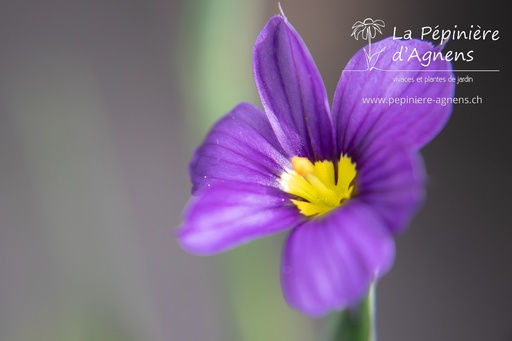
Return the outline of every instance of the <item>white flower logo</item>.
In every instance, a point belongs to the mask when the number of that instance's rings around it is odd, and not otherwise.
[[[382,34],[381,28],[386,26],[385,25],[384,21],[379,19],[375,20],[367,18],[362,21],[357,21],[352,27],[352,32],[351,36],[358,40],[360,35],[364,40],[368,40],[368,51],[364,48],[367,60],[368,66],[368,70],[374,69],[375,62],[376,63],[381,52],[384,51],[384,48],[381,50],[372,54],[371,47],[371,42],[376,36],[377,31]]]

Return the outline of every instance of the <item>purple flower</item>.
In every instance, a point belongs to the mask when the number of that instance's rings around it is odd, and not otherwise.
[[[393,78],[425,76],[448,76],[442,70],[451,69],[450,63],[439,59],[432,61],[426,69],[417,58],[399,63],[394,63],[391,55],[403,45],[421,55],[438,49],[420,40],[396,41],[390,38],[374,43],[378,49],[384,49],[377,65],[380,70],[361,72],[343,72],[335,93],[332,110],[329,106],[325,87],[310,54],[301,38],[287,20],[281,16],[272,17],[258,37],[254,49],[254,75],[264,110],[243,102],[215,124],[195,154],[190,166],[193,197],[184,214],[184,222],[178,233],[181,244],[188,251],[199,254],[214,254],[270,234],[291,229],[284,246],[281,271],[281,279],[284,296],[289,305],[311,316],[321,316],[331,311],[353,306],[367,293],[370,285],[389,270],[394,260],[394,235],[403,231],[422,202],[424,194],[424,167],[418,150],[432,139],[442,128],[451,114],[451,105],[406,103],[402,105],[368,104],[361,99],[378,98],[453,97],[454,83],[394,82]],[[366,68],[365,54],[361,49],[348,63],[346,70],[361,70]]]

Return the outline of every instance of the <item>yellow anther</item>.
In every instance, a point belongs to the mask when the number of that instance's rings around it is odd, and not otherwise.
[[[347,200],[351,198],[354,192],[354,180],[356,176],[356,166],[348,156],[342,154],[338,162],[337,167],[330,161],[322,161],[313,163],[307,158],[295,156],[291,161],[293,169],[284,172],[281,176],[281,186],[284,191],[291,194],[297,198],[291,200],[303,215],[307,216],[311,216],[324,214],[341,205]],[[337,168],[337,174],[334,172]]]
[[[305,175],[313,172],[314,170],[314,166],[311,161],[304,157],[293,156],[292,161],[292,166],[295,171],[299,174],[304,176]]]

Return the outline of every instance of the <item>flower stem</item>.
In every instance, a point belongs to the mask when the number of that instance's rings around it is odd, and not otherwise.
[[[368,56],[369,54],[369,58],[370,60],[372,56],[371,51],[371,36],[369,36],[368,39],[368,47],[369,51]]]
[[[340,313],[337,327],[332,338],[332,341],[376,341],[375,324],[375,284],[372,284],[368,294],[361,302],[357,308],[344,310]]]

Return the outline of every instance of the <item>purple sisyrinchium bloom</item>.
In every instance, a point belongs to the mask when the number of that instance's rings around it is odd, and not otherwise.
[[[374,43],[375,48],[384,50],[374,70],[357,72],[343,71],[330,109],[324,84],[305,44],[286,18],[276,16],[271,18],[258,37],[254,49],[254,74],[264,111],[250,104],[241,103],[215,124],[195,154],[190,166],[194,195],[184,213],[184,221],[178,232],[180,242],[187,251],[199,254],[211,254],[223,251],[258,238],[289,229],[282,256],[281,277],[283,294],[289,305],[311,316],[321,316],[331,311],[353,306],[367,293],[370,285],[389,270],[394,260],[394,235],[404,230],[422,202],[424,194],[424,167],[418,150],[441,131],[451,113],[451,106],[411,103],[396,105],[363,103],[363,98],[445,98],[454,96],[454,83],[395,82],[393,78],[427,76],[447,76],[446,70],[451,70],[450,63],[438,58],[424,68],[417,57],[400,63],[393,62],[392,54],[404,46],[410,51],[416,50],[418,57],[440,49],[420,40],[397,41],[390,38]],[[367,63],[364,53],[361,49],[348,63],[346,70],[365,70]]]

